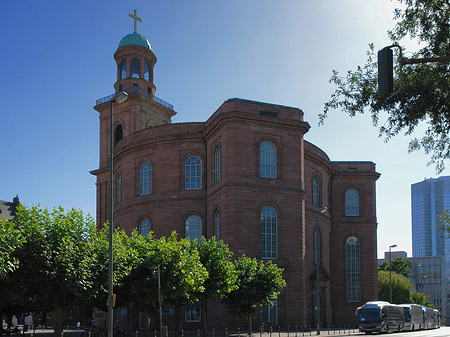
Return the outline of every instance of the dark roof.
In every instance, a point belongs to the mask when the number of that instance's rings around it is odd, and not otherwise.
[[[0,200],[0,219],[10,219],[14,218],[17,206],[20,204],[18,196],[16,196],[13,200],[12,202],[11,202]]]

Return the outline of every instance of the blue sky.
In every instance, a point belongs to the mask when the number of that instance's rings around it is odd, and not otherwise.
[[[317,127],[318,115],[335,88],[328,81],[334,68],[342,74],[364,63],[369,42],[374,42],[377,50],[389,44],[386,31],[393,27],[392,12],[397,3],[389,0],[225,0],[137,0],[104,2],[89,0],[65,1],[0,1],[0,30],[2,34],[0,95],[1,107],[0,141],[2,145],[0,200],[11,200],[17,194],[26,206],[41,204],[50,208],[61,205],[65,208],[75,207],[95,216],[95,179],[88,171],[98,168],[99,115],[93,108],[95,100],[113,93],[113,85],[116,79],[116,67],[113,55],[121,38],[133,30],[133,20],[127,16],[136,8],[143,22],[138,24],[138,32],[148,39],[158,59],[155,69],[156,96],[172,104],[178,113],[172,122],[205,121],[226,99],[236,97],[297,107],[304,111],[304,118],[312,126],[305,138],[323,149],[333,161],[373,160],[382,176],[377,183],[378,257],[392,244],[411,255],[410,184],[436,176],[434,167],[425,165],[430,159],[422,153],[407,154],[408,137],[399,136],[387,143],[380,139],[368,115],[350,118],[341,111],[333,111],[324,126]]]

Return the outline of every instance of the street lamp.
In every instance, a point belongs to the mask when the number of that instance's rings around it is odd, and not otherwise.
[[[316,302],[316,317],[317,335],[320,335],[320,279],[320,235],[318,221],[319,214],[324,214],[327,210],[327,206],[319,209],[315,210],[316,216],[316,224],[314,232],[314,240],[315,244],[314,246],[315,250],[314,252],[315,256],[316,270],[316,294],[315,298]]]
[[[109,176],[109,233],[108,237],[109,241],[109,245],[108,258],[109,262],[108,277],[108,310],[108,337],[113,337],[113,204],[113,188],[114,184],[113,175],[113,110],[113,104],[115,103],[119,104],[124,102],[128,98],[128,94],[123,91],[118,92],[109,100],[110,106],[110,127],[109,129],[110,147]]]
[[[391,257],[391,249],[397,247],[397,245],[395,244],[390,246],[389,247],[389,262],[390,278],[390,303],[392,303],[392,274]]]

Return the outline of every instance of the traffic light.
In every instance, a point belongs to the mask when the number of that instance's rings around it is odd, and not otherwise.
[[[378,94],[383,97],[393,94],[393,52],[391,46],[381,49],[378,53]]]

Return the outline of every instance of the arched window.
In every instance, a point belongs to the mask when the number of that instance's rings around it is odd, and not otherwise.
[[[121,124],[120,124],[116,126],[114,133],[114,145],[116,145],[123,137],[123,129]]]
[[[265,141],[260,144],[260,176],[264,178],[276,178],[276,150],[274,144],[267,141]]]
[[[202,223],[201,218],[195,215],[191,215],[186,219],[185,224],[185,237],[189,239],[191,241],[196,240],[200,240],[202,236]]]
[[[140,78],[140,69],[139,60],[137,58],[133,58],[131,62],[131,77],[134,78]]]
[[[144,78],[146,81],[150,81],[150,67],[148,62],[146,60],[144,63]]]
[[[315,265],[320,264],[321,260],[321,234],[319,228],[316,226],[314,230],[314,263],[317,264]]]
[[[313,204],[315,206],[320,206],[320,197],[319,182],[318,177],[314,175],[312,179],[312,180]]]
[[[152,193],[151,192],[151,164],[148,162],[144,162],[140,167],[140,195],[144,195]]]
[[[347,302],[357,302],[361,301],[361,286],[360,263],[360,244],[359,240],[355,237],[351,237],[347,239],[346,246],[346,274],[347,296]]]
[[[116,190],[117,192],[117,202],[121,202],[122,196],[122,190],[121,192],[122,186],[122,176],[119,174],[117,178]]]
[[[126,64],[126,60],[123,60],[121,63],[121,79],[125,79],[127,76]]]
[[[214,171],[214,182],[216,183],[220,181],[221,177],[221,148],[219,144],[216,148],[215,152]]]
[[[277,216],[276,212],[274,208],[269,206],[264,206],[261,212],[261,257],[268,259],[277,259]]]
[[[220,224],[220,213],[219,209],[216,209],[214,213],[213,222],[214,220],[214,234],[216,238],[216,240],[220,240],[221,231]]]
[[[185,164],[185,189],[189,190],[202,189],[202,174],[201,161],[199,157],[195,156],[191,156],[186,159]]]
[[[346,216],[359,216],[359,194],[357,190],[353,189],[350,189],[346,191],[345,198]]]
[[[150,224],[149,220],[145,219],[144,219],[140,221],[138,231],[141,236],[146,237],[150,232]]]

